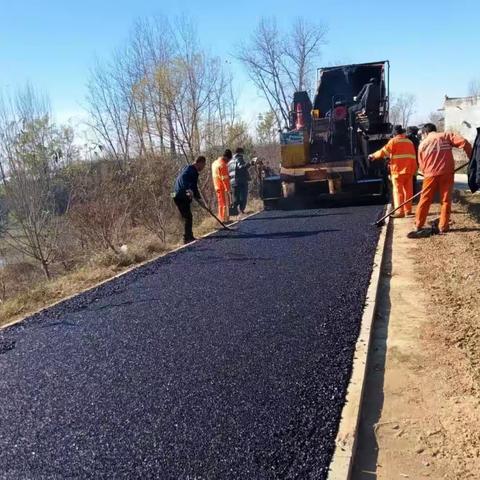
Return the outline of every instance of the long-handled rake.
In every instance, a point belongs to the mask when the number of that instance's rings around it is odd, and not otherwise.
[[[200,201],[196,199],[197,202],[200,206],[202,208],[206,211],[221,225],[223,229],[230,231],[235,231],[235,229],[228,226],[217,217],[212,210],[208,207],[204,201]]]
[[[384,225],[385,220],[392,215],[401,208],[413,200],[418,197],[423,193],[423,188],[421,191],[414,195],[410,198],[383,216],[374,223],[377,227]],[[454,174],[455,173],[462,169],[466,167],[469,163],[466,163],[454,170]]]

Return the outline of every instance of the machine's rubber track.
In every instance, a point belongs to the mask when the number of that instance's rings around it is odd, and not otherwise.
[[[237,232],[224,232],[152,263],[0,332],[0,479],[90,479],[94,478],[137,479],[326,479],[351,366],[379,230],[371,226],[381,208],[374,206],[288,212],[267,212],[244,221]]]

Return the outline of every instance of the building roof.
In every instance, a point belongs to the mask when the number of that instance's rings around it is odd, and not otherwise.
[[[447,102],[452,101],[450,102],[459,101],[466,101],[464,102],[472,101],[470,102],[480,101],[480,95],[475,96],[457,97],[450,97],[447,95],[445,95],[445,102]]]

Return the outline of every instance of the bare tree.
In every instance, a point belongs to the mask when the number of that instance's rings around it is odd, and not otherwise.
[[[48,100],[35,92],[31,87],[27,87],[15,96],[1,99],[0,110],[0,154],[5,165],[1,172],[8,213],[4,234],[5,241],[12,248],[24,255],[39,262],[47,278],[51,276],[50,267],[59,252],[58,244],[63,224],[63,220],[55,195],[55,187],[56,173],[63,163],[70,159],[64,157],[75,150],[69,143],[73,141],[70,130],[57,129],[50,119]],[[68,209],[68,200],[63,209]]]
[[[295,20],[289,32],[285,33],[280,31],[274,18],[262,18],[254,32],[249,42],[240,46],[236,55],[245,67],[251,79],[266,100],[272,112],[274,112],[278,129],[289,123],[290,104],[294,91],[308,89],[309,85],[308,78],[312,70],[314,60],[319,58],[322,46],[325,42],[327,30],[324,26],[311,24],[300,18]]]
[[[471,96],[480,96],[480,79],[476,78],[478,79],[472,79],[469,84],[468,89],[468,95]]]
[[[405,127],[408,126],[416,110],[416,98],[414,94],[410,93],[403,93],[398,96],[394,98],[389,112],[390,122],[395,125],[399,124]]]
[[[125,88],[119,82],[122,77],[122,72],[116,64],[104,66],[99,60],[92,71],[90,82],[88,86],[88,102],[91,121],[90,126],[98,136],[98,140],[114,158],[125,165],[129,157],[132,109],[132,98],[123,95]]]
[[[441,112],[437,111],[435,111],[430,113],[429,117],[429,121],[437,126],[438,131],[444,131],[445,124],[445,120],[444,116]]]
[[[295,67],[291,80],[292,84],[297,91],[310,90],[314,69],[312,64],[312,60],[319,57],[322,47],[326,42],[327,28],[323,25],[316,25],[308,22],[304,19],[299,17],[294,22],[291,29],[284,42],[284,51],[286,56]],[[286,72],[289,72],[288,65],[285,65]]]
[[[188,19],[181,18],[172,25],[166,18],[160,17],[155,19],[138,22],[126,46],[114,56],[110,64],[98,64],[92,73],[89,89],[89,109],[93,127],[111,155],[123,163],[133,158],[170,154],[174,158],[179,152],[188,163],[210,144],[223,145],[228,127],[234,120],[236,102],[232,86],[232,78],[225,70],[220,59],[208,55],[200,46],[194,26]]]
[[[84,175],[77,178],[72,196],[72,204],[68,215],[68,219],[74,231],[83,245],[87,245],[98,248],[109,249],[113,252],[118,254],[120,245],[124,242],[130,217],[131,205],[128,193],[129,178],[127,173],[113,169],[112,165],[106,164],[104,166],[100,163]]]
[[[260,114],[258,118],[258,123],[256,127],[256,137],[258,144],[266,145],[278,143],[278,127],[275,121],[275,117],[274,112],[270,111],[263,114]]]
[[[170,162],[164,162],[162,157],[156,157],[145,161],[137,161],[132,167],[131,179],[132,177],[131,187],[129,191],[130,202],[132,214],[135,219],[135,223],[139,223],[147,230],[157,236],[161,242],[165,242],[172,226],[171,218],[176,216],[176,208],[170,199],[171,189],[171,183],[163,180],[172,178],[176,172],[175,165]]]

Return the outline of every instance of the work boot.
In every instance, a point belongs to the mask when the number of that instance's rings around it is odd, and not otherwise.
[[[415,215],[412,211],[410,211],[406,213],[407,218],[408,217],[411,217]]]
[[[395,213],[395,214],[391,216],[391,218],[396,219],[405,218],[405,214],[401,213]]]
[[[439,219],[436,219],[430,223],[431,227],[431,233],[434,235],[438,235],[441,233],[439,227]]]
[[[431,229],[427,229],[421,228],[422,229],[417,229],[408,233],[407,236],[408,238],[413,239],[426,238],[430,237],[432,233]]]

